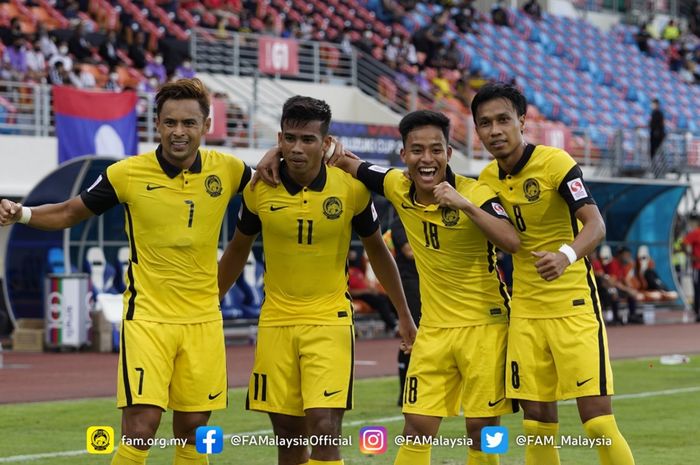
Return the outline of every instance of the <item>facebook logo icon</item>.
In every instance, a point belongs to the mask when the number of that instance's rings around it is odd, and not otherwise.
[[[201,426],[196,429],[196,451],[201,454],[218,454],[222,452],[224,443],[223,436],[223,432],[221,427],[211,426]]]

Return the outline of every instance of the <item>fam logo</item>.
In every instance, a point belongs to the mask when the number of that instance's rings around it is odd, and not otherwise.
[[[540,198],[540,188],[539,184],[537,180],[533,178],[528,178],[525,182],[523,186],[524,194],[528,201],[534,201]]]
[[[449,227],[454,226],[458,223],[459,219],[459,211],[449,208],[442,208],[442,221],[444,225]]]
[[[323,212],[326,217],[331,220],[338,219],[341,215],[343,211],[342,203],[340,199],[336,197],[329,197],[324,201],[323,206]]]
[[[113,452],[114,446],[114,429],[110,426],[92,426],[87,428],[86,440],[87,440],[86,448],[89,454],[109,454]]]
[[[205,181],[205,187],[208,194],[212,197],[217,197],[221,195],[222,191],[222,185],[221,181],[219,177],[215,175],[209,175]]]

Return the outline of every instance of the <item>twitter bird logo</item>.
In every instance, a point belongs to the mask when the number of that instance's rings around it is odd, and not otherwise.
[[[508,451],[508,431],[506,427],[502,426],[488,426],[481,429],[481,448],[484,453],[502,454]]]

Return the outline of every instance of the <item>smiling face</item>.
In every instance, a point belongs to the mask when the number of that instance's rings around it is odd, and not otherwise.
[[[442,129],[438,126],[428,125],[414,128],[406,135],[404,146],[401,151],[401,159],[408,166],[409,175],[415,186],[419,202],[426,204],[434,203],[433,188],[438,184],[446,179],[446,169],[453,150],[447,143]]]
[[[163,103],[160,113],[156,120],[157,129],[161,139],[163,157],[170,163],[183,169],[188,168],[194,161],[202,138],[209,130],[212,119],[204,117],[199,102],[194,99],[169,99]]]
[[[524,144],[523,135],[525,116],[518,116],[516,109],[512,102],[506,98],[501,97],[486,101],[479,105],[475,117],[477,134],[488,151],[499,161],[514,157],[523,150]]]
[[[330,136],[322,136],[322,121],[310,121],[299,125],[283,122],[282,130],[278,135],[278,143],[287,166],[288,172],[295,181],[303,185],[313,180],[318,174],[323,159],[323,155],[330,145]]]

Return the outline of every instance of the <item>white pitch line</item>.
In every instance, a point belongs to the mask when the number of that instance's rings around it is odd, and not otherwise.
[[[48,458],[77,456],[87,454],[87,450],[84,449],[80,450],[21,455],[5,457],[0,457],[0,463],[8,463],[26,461],[31,461]],[[613,396],[615,400],[621,400],[673,395],[696,392],[700,392],[700,386],[691,387],[627,394]],[[372,419],[351,421],[342,423],[344,427],[350,427],[362,425],[388,423],[395,422],[403,420],[403,416],[392,416]],[[233,435],[244,436],[262,435],[273,434],[271,429],[260,430],[224,435],[224,439],[230,439]],[[565,405],[570,404],[574,404],[576,400],[567,400],[559,403]]]

